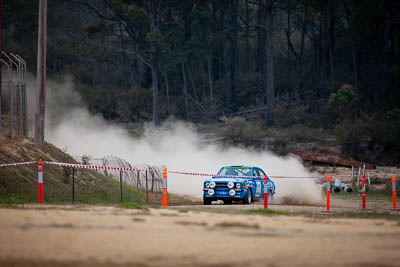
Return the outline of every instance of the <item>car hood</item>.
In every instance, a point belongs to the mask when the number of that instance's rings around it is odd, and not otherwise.
[[[209,180],[212,181],[219,182],[217,181],[226,182],[230,182],[228,181],[237,182],[241,182],[245,181],[246,178],[237,178],[221,177],[214,177]]]

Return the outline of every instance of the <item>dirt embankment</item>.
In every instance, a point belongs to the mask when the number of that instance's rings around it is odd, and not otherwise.
[[[216,213],[197,211],[162,209],[140,210],[129,210],[112,207],[90,206],[47,206],[39,207],[34,205],[21,209],[0,209],[0,266],[155,266],[362,266],[398,266],[400,259],[400,224],[398,220],[368,219],[346,219],[293,216],[270,216]]]
[[[0,168],[0,203],[16,203],[37,202],[37,164],[32,164],[13,167],[4,167]],[[73,158],[62,150],[49,143],[45,143],[45,147],[41,150],[35,147],[33,138],[17,138],[14,140],[3,138],[0,144],[0,163],[12,163],[36,161],[40,160],[73,163],[77,163]],[[93,170],[74,169],[75,184],[75,201],[83,203],[120,203],[120,190],[119,183]],[[73,172],[72,168],[44,164],[43,178],[44,180],[44,202],[49,203],[72,202],[72,176]],[[144,194],[135,189],[123,184],[124,197],[125,201],[134,202],[144,204]]]

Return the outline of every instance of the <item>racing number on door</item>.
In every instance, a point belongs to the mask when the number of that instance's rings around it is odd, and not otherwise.
[[[260,182],[258,177],[260,176],[259,170],[255,168],[253,171],[253,175],[256,176],[257,176],[256,179],[256,192],[255,196],[258,197],[260,196],[261,192],[261,182]]]
[[[256,184],[256,195],[257,197],[260,196],[261,192],[261,182],[257,181]]]

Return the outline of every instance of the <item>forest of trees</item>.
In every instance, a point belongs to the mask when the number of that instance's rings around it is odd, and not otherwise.
[[[362,134],[376,139],[373,150],[392,151],[392,159],[399,160],[400,112],[399,70],[399,14],[400,4],[396,1],[372,0],[135,0],[60,0],[48,2],[48,47],[47,56],[48,76],[69,74],[73,76],[76,86],[93,112],[100,112],[106,120],[131,121],[152,121],[156,126],[169,116],[196,122],[210,122],[224,115],[240,114],[251,110],[266,127],[286,127],[292,124],[301,124],[313,127],[332,127],[345,123],[358,128],[346,133],[350,139]],[[25,58],[32,73],[36,71],[38,0],[3,1],[3,50],[16,52]]]

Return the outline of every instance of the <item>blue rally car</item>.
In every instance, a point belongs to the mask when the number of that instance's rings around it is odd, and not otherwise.
[[[262,199],[264,195],[264,177],[267,176],[261,168],[252,166],[245,166],[242,165],[238,166],[226,166],[221,168],[217,175],[208,180],[204,181],[203,205],[210,205],[212,201],[223,200],[224,204],[230,204],[234,201],[241,201],[245,204],[249,204],[256,199]],[[268,179],[267,189],[268,191],[268,198],[272,199],[275,192],[275,185],[272,180]]]

